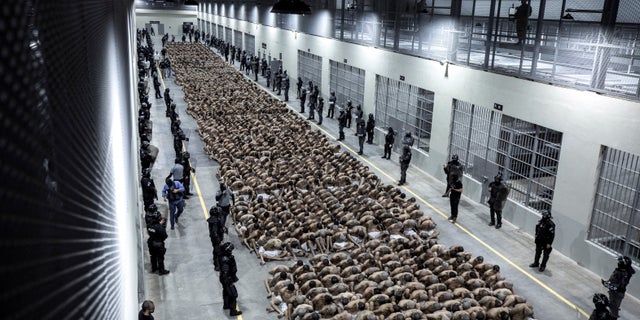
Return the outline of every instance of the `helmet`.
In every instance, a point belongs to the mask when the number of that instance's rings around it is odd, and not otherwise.
[[[546,210],[546,209],[541,212],[543,220],[544,219],[551,219],[552,217],[550,210]]]
[[[453,154],[455,155],[452,155],[452,160],[457,161],[459,160],[459,158],[457,154]]]
[[[229,242],[225,242],[225,243],[221,245],[221,248],[222,252],[228,255],[234,250],[234,246],[233,244]]]
[[[632,266],[632,262],[630,258],[627,256],[619,256],[618,258],[618,262],[619,266],[629,268]]]
[[[210,216],[216,216],[221,212],[221,208],[218,206],[212,206],[209,212]]]
[[[606,295],[605,295],[601,293],[596,293],[595,295],[594,293],[592,300],[595,305],[602,305],[607,306],[609,305],[609,301]]]
[[[146,213],[147,212],[157,212],[158,210],[157,205],[155,203],[153,203],[149,205],[145,208]]]
[[[143,168],[142,175],[144,177],[148,177],[146,178],[150,177],[151,169],[149,168],[145,168],[144,170]]]
[[[168,176],[165,180],[166,185],[168,186],[172,186],[174,184],[172,179],[169,177]]]
[[[183,155],[183,159],[189,159],[190,157],[190,153],[186,151],[184,153],[183,151],[182,157]]]
[[[159,223],[162,217],[162,215],[157,211],[148,211],[145,215],[145,221],[147,225],[151,225],[154,224]]]
[[[142,143],[142,147],[145,149],[147,149],[149,147],[150,143],[148,141],[144,140]]]
[[[502,173],[498,173],[494,178],[494,181],[499,182],[501,182],[503,180],[502,175]]]

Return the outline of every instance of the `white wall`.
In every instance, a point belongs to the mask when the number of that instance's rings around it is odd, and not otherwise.
[[[348,64],[365,70],[365,94],[364,113],[375,113],[375,74],[397,80],[403,74],[407,83],[435,92],[432,135],[429,155],[416,149],[413,164],[438,179],[442,178],[442,164],[447,161],[453,98],[491,108],[495,102],[502,104],[504,114],[562,132],[563,138],[553,202],[553,213],[558,229],[554,248],[584,266],[606,278],[615,264],[611,254],[586,241],[599,169],[601,145],[604,145],[640,155],[640,103],[610,97],[590,92],[544,84],[455,65],[449,65],[448,77],[444,77],[446,66],[435,61],[315,36],[214,16],[202,14],[203,19],[256,35],[256,49],[264,42],[274,58],[282,51],[284,65],[291,77],[297,78],[297,50],[304,50],[323,57],[323,72],[322,91],[326,96],[329,86],[329,60],[342,61],[347,58]],[[537,213],[510,201],[504,217],[530,234],[539,217]],[[465,176],[465,195],[476,201],[480,200],[481,183]],[[640,296],[640,276],[635,278],[629,288],[628,294]]]
[[[149,21],[159,21],[165,25],[165,33],[169,33],[169,36],[175,35],[176,41],[180,41],[182,34],[182,26],[184,22],[192,22],[197,27],[197,11],[175,10],[161,10],[135,9],[135,20],[137,29],[142,29],[145,27],[145,23],[149,23]],[[156,29],[156,35],[159,30]]]

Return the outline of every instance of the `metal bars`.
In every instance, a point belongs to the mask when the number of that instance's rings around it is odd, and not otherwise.
[[[347,64],[331,60],[330,61],[330,91],[335,92],[338,106],[344,104],[346,105],[347,100],[351,100],[354,108],[358,105],[363,105],[364,97],[365,70],[351,66]],[[366,115],[364,119],[368,119]]]
[[[299,50],[298,53],[298,75],[302,78],[303,82],[303,89],[307,86],[309,81],[313,81],[313,85],[317,85],[321,91],[322,67],[322,58],[323,57]]]
[[[640,156],[605,146],[602,146],[600,174],[591,220],[588,239],[619,254],[629,256],[636,263],[640,262]]]
[[[415,142],[414,146],[428,152],[430,144],[432,121],[434,92],[425,89],[410,85],[400,81],[377,75],[376,78],[376,121],[379,127],[391,127],[397,132],[403,135],[406,132],[411,132],[415,138]]]
[[[531,123],[504,115],[496,111],[467,102],[455,100],[449,151],[451,155],[457,154],[466,168],[465,173],[480,181],[487,177],[492,177],[500,171],[512,190],[509,197],[513,200],[533,209],[539,210],[551,208],[557,168],[561,145],[562,133]]]

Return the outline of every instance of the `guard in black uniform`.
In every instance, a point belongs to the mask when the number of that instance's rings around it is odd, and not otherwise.
[[[154,203],[154,200],[158,200],[157,191],[154,181],[150,175],[151,169],[145,168],[143,170],[143,174],[141,179],[141,183],[143,196],[143,202],[145,208]]]
[[[620,256],[618,259],[618,263],[617,267],[613,272],[608,281],[601,280],[602,284],[609,290],[609,298],[611,315],[614,319],[619,317],[619,311],[621,303],[625,295],[627,284],[628,286],[631,276],[636,272],[633,268],[631,259],[627,256]]]
[[[446,175],[447,181],[447,187],[444,194],[441,196],[448,197],[450,193],[450,187],[453,182],[453,176],[462,177],[464,169],[462,165],[459,161],[459,158],[457,154],[453,154],[451,162],[450,160],[443,168]]]
[[[318,117],[318,125],[322,125],[323,119],[324,100],[324,98],[320,97],[318,99],[317,111]]]
[[[215,206],[210,209],[210,216],[207,220],[210,238],[213,249],[213,262],[215,271],[220,271],[220,259],[222,254],[221,250],[221,246],[224,235],[224,226],[221,218],[222,210],[219,206]]]
[[[406,183],[406,173],[408,169],[411,159],[412,155],[411,152],[411,148],[408,146],[404,146],[402,155],[399,158],[400,165],[401,171],[401,177],[398,185],[402,185]]]
[[[552,219],[551,212],[548,210],[542,210],[542,217],[536,226],[535,233],[535,240],[536,248],[534,262],[528,266],[534,268],[539,267],[539,271],[542,272],[545,270],[552,248],[552,244],[555,236],[555,225]],[[541,264],[539,261],[541,254],[543,255]]]
[[[166,222],[159,212],[151,212],[150,210],[145,218],[146,221],[148,216],[148,222],[147,229],[149,237],[147,242],[151,259],[152,272],[158,272],[159,275],[164,275],[169,273],[170,271],[165,269],[164,261],[164,257],[166,250],[164,242],[168,236],[165,229]]]
[[[367,142],[368,144],[372,144],[373,142],[375,126],[375,122],[374,115],[370,113],[368,116],[368,120],[366,126],[367,138]]]
[[[592,299],[595,307],[588,320],[611,320],[616,319],[612,317],[610,312],[608,308],[609,304],[609,300],[604,294],[600,293],[595,293]]]
[[[340,110],[338,118],[339,132],[339,138],[336,140],[341,141],[345,139],[344,128],[346,125],[346,115],[344,110]]]
[[[450,201],[451,215],[449,219],[453,224],[457,221],[458,213],[458,208],[462,193],[463,189],[463,185],[461,179],[463,178],[454,174],[452,177],[452,182],[449,186],[450,192]]]
[[[238,281],[237,274],[237,268],[235,259],[232,253],[234,245],[226,241],[221,247],[222,255],[220,259],[220,272],[219,279],[223,289],[223,309],[230,309],[230,316],[237,316],[242,314],[241,310],[236,310],[238,293],[234,283]]]
[[[345,126],[348,128],[352,127],[351,126],[352,117],[353,107],[351,100],[349,100],[348,99],[345,113],[346,119],[346,121]]]
[[[185,196],[190,196],[194,195],[190,192],[190,181],[191,173],[195,173],[195,169],[191,167],[190,160],[190,153],[185,151],[186,152],[183,152],[181,160],[183,161],[181,163],[183,167],[183,185],[185,189]]]
[[[336,99],[335,92],[331,92],[331,94],[329,98],[329,102],[327,118],[334,118],[335,107],[337,98]]]
[[[393,145],[395,141],[395,133],[393,129],[394,128],[389,127],[388,129],[388,133],[385,135],[384,154],[382,158],[390,159],[390,157]]]
[[[502,212],[503,209],[510,191],[506,185],[502,183],[502,175],[503,174],[499,173],[494,177],[494,181],[489,184],[488,189],[490,196],[488,201],[490,208],[490,221],[489,226],[495,226],[496,230],[501,228]]]

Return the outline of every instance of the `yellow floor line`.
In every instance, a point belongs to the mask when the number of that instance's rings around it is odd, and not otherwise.
[[[576,310],[586,318],[589,318],[590,315],[538,279],[495,249],[458,223],[454,225],[485,247],[516,269],[556,297],[561,301],[573,309]],[[449,217],[443,212],[418,195],[406,186],[400,187],[426,205],[435,212],[445,218]],[[391,175],[378,167],[366,158],[361,155],[358,155],[359,158],[380,173],[393,181],[397,181]],[[206,220],[209,216],[207,210],[194,174],[192,174],[194,185],[196,188],[204,214]],[[314,121],[311,124],[330,138],[335,140],[335,137]],[[357,154],[357,152],[342,141],[337,141],[342,147],[351,152]],[[294,107],[287,104],[288,107],[297,112]],[[161,80],[163,88],[164,88],[164,81]],[[237,317],[242,320],[242,316]]]
[[[198,183],[197,180],[195,173],[191,172],[191,176],[193,183],[194,188],[195,187],[196,191],[203,214],[206,221],[209,217],[209,214],[200,188]],[[159,78],[163,89],[163,93],[166,88],[162,75],[159,69],[157,68],[158,70]],[[236,317],[237,319],[242,320],[242,315],[240,315]],[[236,310],[239,311],[239,307],[236,303]],[[186,150],[183,145],[183,150],[186,151]]]

